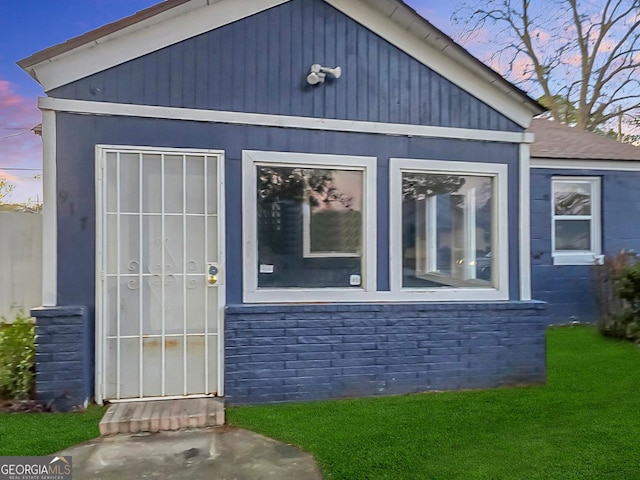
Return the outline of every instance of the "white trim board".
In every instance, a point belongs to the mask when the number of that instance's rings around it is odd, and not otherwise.
[[[520,280],[520,301],[527,301],[532,299],[531,280],[531,253],[530,196],[530,145],[526,144],[520,144],[519,172],[519,241],[520,255],[519,260]]]
[[[43,253],[42,280],[42,305],[46,307],[57,305],[57,179],[56,128],[56,112],[52,110],[41,107],[42,113],[43,170],[43,207],[42,211],[43,227],[43,239],[42,249]]]
[[[265,126],[299,129],[347,132],[430,138],[445,138],[480,141],[490,141],[508,143],[532,143],[534,138],[532,134],[527,132],[512,132],[418,125],[345,120],[253,113],[154,106],[63,99],[48,97],[39,97],[38,102],[39,108],[71,113],[122,116],[207,122],[244,125]]]
[[[599,170],[604,171],[608,170],[615,171],[640,171],[640,160],[594,160],[572,159],[558,159],[536,158],[531,158],[531,169],[557,169],[580,170]]]

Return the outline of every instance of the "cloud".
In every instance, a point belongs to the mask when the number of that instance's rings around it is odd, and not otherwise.
[[[0,79],[0,174],[6,177],[16,186],[9,199],[18,202],[24,201],[28,198],[42,197],[40,180],[34,180],[34,175],[40,173],[37,169],[42,169],[42,145],[40,137],[34,134],[31,129],[41,122],[41,114],[37,107],[36,99],[27,98],[16,93],[14,86],[8,81]]]
[[[544,44],[548,43],[551,39],[551,35],[546,31],[541,29],[542,28],[537,28],[533,30],[532,30],[530,34],[532,38],[536,40],[539,43]]]
[[[36,104],[36,99],[29,99],[16,94],[11,83],[0,78],[0,167],[16,167],[25,166],[32,167],[39,166],[41,162],[40,140],[29,130],[41,122],[41,115]]]
[[[14,184],[20,180],[19,177],[7,171],[0,169],[0,179],[2,179],[6,180],[11,183],[15,183]]]

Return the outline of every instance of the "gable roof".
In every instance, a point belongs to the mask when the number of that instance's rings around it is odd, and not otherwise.
[[[640,147],[620,142],[608,137],[591,132],[585,131],[550,120],[539,118],[533,119],[528,131],[535,134],[535,139],[530,151],[532,158],[591,160],[640,160]]]
[[[104,26],[58,45],[50,47],[19,61],[18,65],[38,81],[47,91],[142,56],[152,52],[287,2],[291,0],[166,0],[158,4],[116,22]],[[532,116],[544,112],[544,107],[473,56],[401,0],[323,0],[335,8],[377,34],[397,47],[522,126],[527,127]]]

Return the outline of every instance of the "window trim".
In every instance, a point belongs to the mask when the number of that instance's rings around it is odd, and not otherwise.
[[[390,289],[393,296],[406,301],[456,301],[509,300],[509,229],[508,206],[508,166],[504,164],[412,159],[404,158],[390,158],[390,191]],[[474,176],[491,176],[493,180],[494,201],[492,213],[495,219],[492,230],[493,245],[492,252],[496,252],[493,265],[495,269],[495,287],[466,288],[453,287],[449,288],[407,288],[402,286],[402,173],[407,171],[421,173],[447,174],[451,173]]]
[[[593,176],[553,176],[551,180],[551,193],[550,198],[551,220],[551,253],[554,265],[590,265],[597,264],[602,262],[602,244],[601,191],[601,177]],[[592,249],[583,251],[576,251],[562,250],[556,251],[555,243],[556,239],[556,218],[561,216],[555,215],[555,185],[558,183],[578,183],[589,184],[591,192],[591,215],[588,216],[591,221],[590,236]]]
[[[377,157],[268,151],[242,150],[242,194],[243,250],[244,258],[242,275],[243,279],[243,302],[249,303],[313,302],[318,301],[333,302],[370,301],[376,292],[377,268],[377,233],[376,216],[377,212],[376,183]],[[263,164],[281,166],[300,166],[325,167],[329,169],[355,170],[363,172],[363,203],[362,207],[363,231],[361,288],[258,288],[258,264],[257,216],[256,165]]]

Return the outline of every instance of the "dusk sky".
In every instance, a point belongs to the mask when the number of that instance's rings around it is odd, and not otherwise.
[[[21,202],[42,198],[40,178],[33,178],[41,173],[41,140],[29,130],[41,121],[40,113],[36,106],[36,98],[44,94],[39,85],[14,63],[36,52],[132,14],[157,3],[157,0],[69,0],[55,1],[33,0],[29,2],[22,0],[2,0],[3,8],[0,17],[0,175],[7,178],[18,187],[5,201]],[[406,2],[433,24],[449,35],[454,35],[454,27],[450,21],[450,14],[463,0],[410,0]]]

